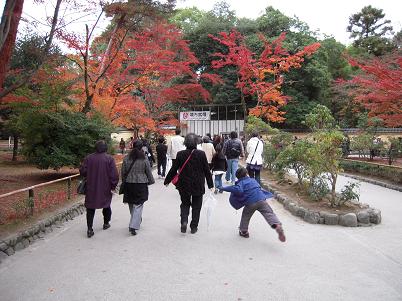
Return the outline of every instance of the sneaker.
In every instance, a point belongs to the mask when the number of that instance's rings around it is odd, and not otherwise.
[[[105,223],[107,224],[103,224],[103,230],[106,230],[111,227],[110,223]]]
[[[285,236],[284,231],[281,225],[277,225],[275,229],[278,234],[278,238],[281,242],[285,242],[286,241],[286,237]]]
[[[243,231],[239,230],[239,234],[240,236],[245,238],[249,238],[249,232],[247,231]]]
[[[129,231],[131,234],[132,236],[133,234],[133,236],[137,234],[135,229],[134,228],[130,228]]]
[[[195,234],[198,230],[198,228],[191,228],[191,234]]]
[[[181,233],[186,233],[187,227],[187,222],[183,222],[182,224],[181,222]]]
[[[215,189],[214,192],[214,194],[218,194],[218,189]]]
[[[93,229],[88,229],[87,232],[87,237],[90,238],[94,235],[94,233]]]

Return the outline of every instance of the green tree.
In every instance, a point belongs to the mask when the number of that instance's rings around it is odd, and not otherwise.
[[[112,128],[110,123],[97,114],[87,118],[83,113],[65,111],[55,112],[43,112],[34,110],[30,110],[21,114],[18,119],[18,124],[23,142],[22,152],[28,161],[43,169],[53,168],[57,170],[64,166],[77,167],[86,155],[93,152],[95,141],[102,139],[110,143]]]
[[[370,5],[362,8],[360,12],[352,15],[349,19],[349,24],[346,30],[351,33],[350,38],[354,39],[354,46],[360,48],[365,49],[367,53],[372,54],[376,56],[380,56],[394,49],[395,48],[391,40],[386,36],[392,33],[393,27],[389,25],[392,21],[384,19],[385,15],[382,9],[375,8]]]
[[[293,169],[296,173],[298,180],[299,187],[301,186],[303,181],[307,176],[308,167],[310,163],[311,159],[308,155],[312,147],[312,143],[305,139],[299,139],[293,143],[289,145],[280,153],[276,159],[275,164],[281,169]]]
[[[260,118],[252,115],[247,118],[247,121],[245,125],[245,130],[247,134],[251,133],[255,131],[262,134],[276,134],[280,131],[276,129],[274,129],[267,123]]]
[[[335,122],[335,121],[329,109],[325,106],[321,105],[317,105],[312,111],[311,113],[306,116],[305,121],[306,125],[310,128],[314,130],[317,130],[330,129],[334,128]]]

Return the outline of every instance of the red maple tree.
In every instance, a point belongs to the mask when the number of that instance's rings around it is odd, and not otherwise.
[[[147,117],[147,128],[157,131],[164,125],[178,125],[176,106],[173,105],[198,100],[208,101],[210,97],[209,93],[200,83],[201,78],[215,83],[219,82],[219,78],[210,74],[198,75],[191,67],[198,64],[198,60],[190,49],[187,42],[183,39],[181,31],[176,27],[165,22],[159,22],[128,40],[125,46],[126,58],[124,62],[125,68],[120,74],[119,84],[125,86],[130,85],[131,89],[122,94],[126,99],[130,97],[135,101],[141,100],[145,108],[146,113],[141,116]],[[133,96],[133,87],[137,94]]]
[[[320,43],[314,43],[305,47],[294,54],[291,54],[281,46],[287,35],[283,33],[276,39],[272,42],[268,41],[261,33],[259,37],[264,44],[264,50],[258,58],[246,45],[243,36],[234,29],[229,33],[221,32],[218,38],[210,34],[210,37],[228,48],[227,53],[216,53],[212,55],[220,59],[212,61],[212,68],[220,68],[230,65],[236,66],[238,70],[238,79],[237,86],[241,92],[241,99],[245,115],[247,115],[246,105],[244,95],[257,95],[257,104],[254,108],[250,109],[250,114],[259,117],[263,117],[272,122],[283,122],[285,112],[279,110],[281,107],[286,104],[289,97],[282,94],[281,89],[283,82],[283,78],[282,74],[287,72],[292,68],[300,68],[305,56],[311,55],[320,47]]]
[[[349,81],[338,81],[338,84],[342,86],[351,84],[350,94],[356,102],[362,104],[368,111],[369,117],[376,117],[380,118],[384,121],[384,125],[391,127],[402,127],[402,57],[398,52],[381,58],[375,58],[364,62],[349,58],[350,65],[361,68],[362,74],[356,76]]]

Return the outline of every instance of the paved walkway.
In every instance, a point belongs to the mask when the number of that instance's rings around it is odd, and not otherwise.
[[[274,209],[284,224],[288,241],[280,244],[274,231],[270,229],[260,215],[255,215],[251,222],[249,240],[236,235],[241,212],[234,211],[227,202],[228,194],[219,195],[210,231],[206,230],[205,211],[202,215],[199,233],[182,235],[179,230],[179,202],[177,192],[171,187],[165,189],[160,179],[151,189],[150,201],[144,206],[143,227],[137,236],[130,236],[127,228],[129,217],[128,208],[122,204],[121,197],[116,196],[112,205],[113,210],[112,227],[106,231],[101,230],[102,224],[101,213],[97,212],[94,237],[88,240],[85,235],[85,217],[81,216],[65,224],[42,240],[10,257],[0,265],[0,300],[41,300],[165,300],[339,300],[402,300],[402,193],[366,183],[361,184],[361,199],[382,210],[383,224],[374,227],[356,228],[346,228],[338,226],[310,225],[295,217],[283,209],[282,205],[272,202]],[[340,182],[351,180],[342,178]]]

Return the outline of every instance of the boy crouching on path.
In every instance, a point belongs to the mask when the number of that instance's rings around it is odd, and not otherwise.
[[[237,210],[244,206],[242,213],[239,231],[239,235],[248,239],[249,235],[248,228],[250,220],[256,210],[260,212],[271,227],[278,233],[278,237],[281,242],[285,242],[286,240],[282,226],[279,220],[266,200],[273,196],[270,192],[263,190],[256,180],[248,176],[246,169],[241,167],[237,170],[236,175],[238,180],[234,186],[219,187],[219,190],[224,191],[231,192],[229,200],[232,206]]]

